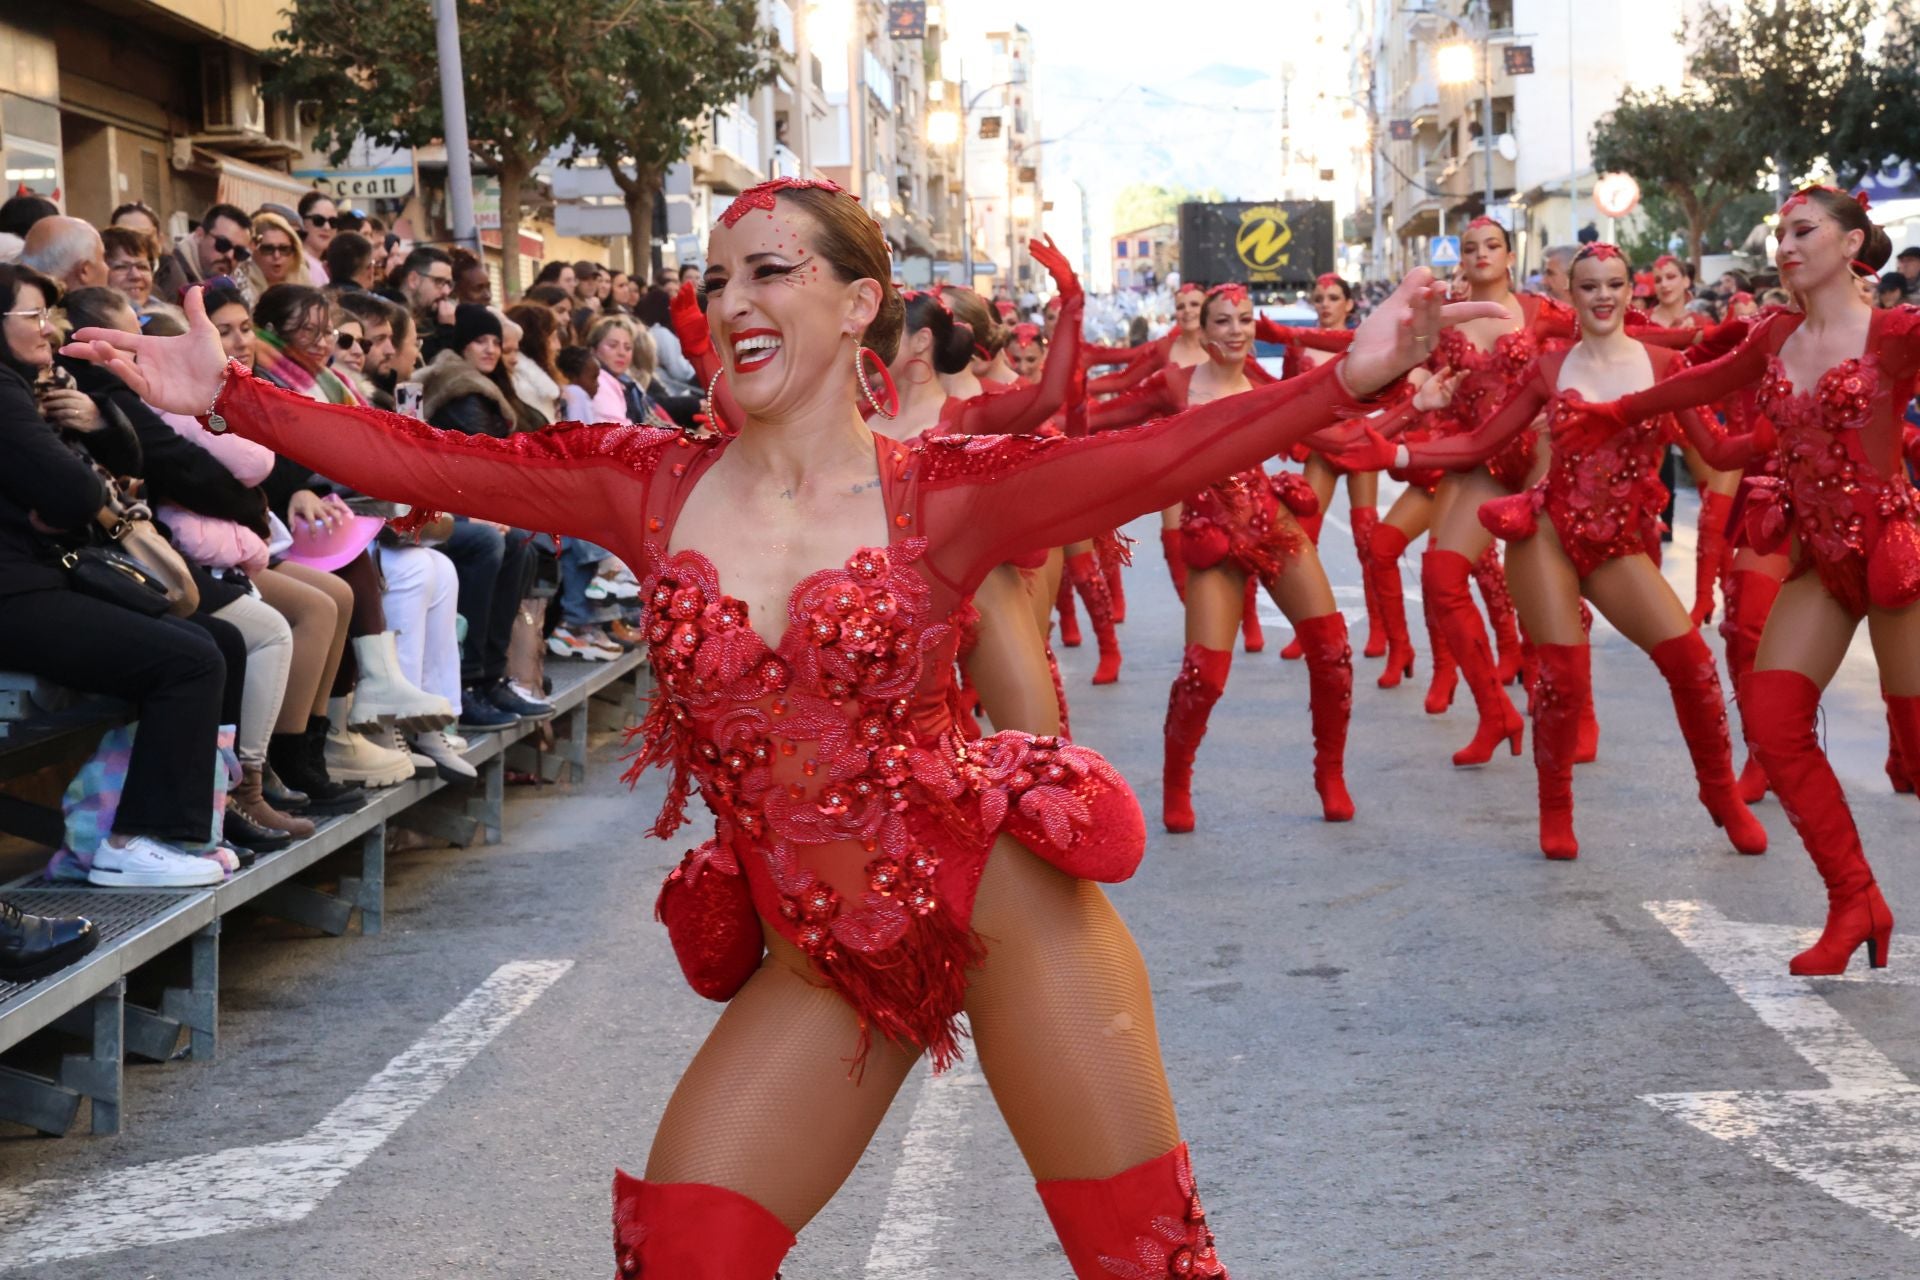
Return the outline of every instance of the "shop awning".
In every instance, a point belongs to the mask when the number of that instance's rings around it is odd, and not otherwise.
[[[217,176],[216,200],[237,206],[251,214],[265,204],[293,205],[312,188],[312,184],[285,173],[254,164],[197,145],[192,148],[194,167]]]

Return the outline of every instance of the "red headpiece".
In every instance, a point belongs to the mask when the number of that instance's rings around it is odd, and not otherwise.
[[[1031,323],[1022,322],[1013,327],[1012,334],[1012,343],[1020,346],[1036,345],[1041,340],[1042,332],[1040,327]]]
[[[783,177],[753,186],[740,193],[721,215],[720,223],[731,230],[748,212],[757,209],[771,212],[775,206],[775,196],[782,190],[822,190],[858,201],[858,197],[852,195],[831,180],[790,178]]]
[[[1654,280],[1651,272],[1635,273],[1633,280],[1633,292],[1637,294],[1652,294],[1654,290]]]
[[[1750,292],[1740,291],[1733,294],[1729,301],[1729,307],[1745,303],[1750,304],[1755,301],[1754,297]]]
[[[1175,296],[1176,298],[1189,292],[1198,293],[1204,296],[1206,292],[1199,284],[1192,282],[1183,282],[1176,291]]]
[[[901,293],[903,303],[910,302],[923,297],[929,299],[951,318],[953,314],[952,309],[942,295],[938,287],[928,290],[911,290]]]
[[[1486,215],[1473,218],[1467,225],[1466,230],[1473,230],[1485,227],[1493,227],[1505,231],[1505,227],[1497,221]]]
[[[1652,265],[1655,272],[1663,266],[1671,264],[1677,268],[1681,267],[1680,261],[1673,254],[1664,254],[1655,259]]]
[[[1829,184],[1813,184],[1807,187],[1803,187],[1781,205],[1777,216],[1783,219],[1800,206],[1808,202],[1807,192],[1815,190],[1823,191],[1838,196],[1846,196],[1845,192]],[[1871,211],[1870,197],[1863,188],[1852,196],[1863,212]]]
[[[1229,303],[1236,304],[1247,301],[1249,297],[1247,290],[1243,285],[1235,282],[1217,284],[1207,291],[1205,296],[1209,300],[1218,297],[1225,298]]]
[[[1575,255],[1574,262],[1589,260],[1614,261],[1625,261],[1625,256],[1615,244],[1595,241],[1586,245]]]
[[[1330,272],[1319,275],[1315,281],[1315,287],[1338,286],[1344,287],[1345,283],[1343,278],[1337,273]]]

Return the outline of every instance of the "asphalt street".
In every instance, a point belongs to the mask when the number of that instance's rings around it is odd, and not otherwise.
[[[1666,691],[1647,658],[1603,625],[1594,634],[1602,756],[1576,774],[1581,858],[1567,865],[1539,858],[1529,757],[1456,772],[1446,757],[1472,733],[1465,690],[1450,716],[1422,714],[1423,678],[1394,692],[1373,688],[1380,662],[1360,659],[1348,772],[1360,816],[1344,827],[1321,823],[1311,785],[1305,669],[1275,656],[1289,632],[1268,605],[1268,652],[1239,657],[1197,765],[1195,834],[1159,832],[1160,722],[1181,649],[1181,618],[1149,522],[1140,523],[1120,684],[1092,690],[1093,646],[1063,652],[1077,739],[1108,753],[1147,801],[1152,839],[1140,874],[1111,891],[1150,964],[1168,1070],[1222,1254],[1239,1280],[1279,1277],[1883,1277],[1920,1275],[1913,1130],[1883,1135],[1876,1126],[1915,1115],[1905,1073],[1920,1065],[1916,952],[1897,939],[1892,979],[1784,982],[1785,934],[1748,981],[1730,938],[1746,925],[1816,927],[1825,906],[1820,884],[1775,801],[1758,809],[1775,842],[1764,858],[1736,856],[1701,810]],[[718,1010],[686,989],[651,910],[659,882],[683,849],[645,838],[662,783],[622,788],[609,739],[583,788],[514,796],[501,845],[404,853],[391,859],[386,933],[332,940],[271,922],[234,920],[223,941],[221,1050],[215,1062],[130,1066],[123,1136],[0,1139],[0,1187],[45,1201],[113,1190],[117,1173],[174,1179],[174,1240],[7,1269],[21,1280],[399,1277],[599,1277],[609,1274],[608,1183],[616,1164],[639,1170],[666,1096]],[[917,1073],[840,1197],[805,1231],[784,1272],[794,1277],[1061,1280],[1067,1269],[981,1078],[965,1069],[932,1084]],[[571,961],[298,1220],[272,1222],[196,1234],[197,1206],[271,1186],[275,1170],[189,1159],[305,1135],[508,963]],[[1826,734],[1893,909],[1920,923],[1914,798],[1893,796],[1880,770],[1885,733],[1865,634],[1829,697]],[[1724,1119],[1785,1091],[1805,1102],[1758,1140],[1735,1122],[1713,1132],[1649,1096],[1710,1094],[1699,1113]],[[1341,497],[1324,533],[1329,569],[1358,631],[1361,594]],[[1886,1080],[1852,1090],[1812,1043],[1850,1064],[1881,1063]],[[1684,589],[1692,573],[1689,494],[1668,571]],[[18,1201],[0,1212],[0,1254],[21,1260]]]

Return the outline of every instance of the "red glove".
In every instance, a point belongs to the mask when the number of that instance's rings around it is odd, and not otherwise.
[[[1396,464],[1399,446],[1381,435],[1375,428],[1367,427],[1362,439],[1327,456],[1336,466],[1355,472],[1371,472],[1389,469]]]
[[[670,301],[670,317],[684,354],[690,359],[709,355],[714,351],[706,318],[699,305],[696,285],[691,281],[686,281]]]
[[[1033,259],[1045,267],[1057,286],[1063,308],[1069,303],[1083,297],[1083,289],[1067,258],[1048,236],[1030,242],[1030,251]]]

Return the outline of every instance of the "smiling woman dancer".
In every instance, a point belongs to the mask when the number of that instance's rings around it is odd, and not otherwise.
[[[1368,320],[1342,363],[1133,431],[1078,439],[951,437],[913,446],[874,437],[858,407],[899,337],[901,313],[880,228],[838,188],[787,180],[743,192],[710,233],[709,317],[741,414],[738,435],[701,440],[647,427],[567,426],[500,439],[454,435],[378,410],[319,405],[278,391],[227,365],[194,292],[189,334],[175,339],[82,329],[71,352],[107,362],[147,401],[244,434],[375,495],[598,540],[644,572],[651,660],[659,686],[639,760],[673,772],[659,835],[672,832],[695,785],[717,816],[717,834],[670,876],[659,906],[690,978],[728,1004],[678,1085],[655,1137],[645,1180],[615,1176],[615,1252],[620,1274],[694,1280],[765,1280],[853,1167],[915,1060],[955,1061],[964,1011],[981,1064],[1079,1278],[1111,1277],[1111,1258],[1150,1274],[1223,1276],[1180,1137],[1158,1048],[1147,974],[1127,930],[1092,879],[1124,879],[1143,851],[1142,820],[1123,779],[1093,751],[1015,732],[963,743],[951,716],[956,612],[989,569],[1023,550],[1070,541],[1166,504],[1352,413],[1429,350],[1443,321],[1482,313],[1452,308],[1419,270]],[[771,339],[745,360],[735,337],[755,329]]]
[[[1673,351],[1646,346],[1624,328],[1632,281],[1627,262],[1611,244],[1593,244],[1578,252],[1570,270],[1571,297],[1581,336],[1574,345],[1541,355],[1518,381],[1514,393],[1478,429],[1452,439],[1395,446],[1374,435],[1368,448],[1341,455],[1354,465],[1465,469],[1483,464],[1546,412],[1550,460],[1544,477],[1523,493],[1483,504],[1478,517],[1491,532],[1508,541],[1507,570],[1519,612],[1536,646],[1539,675],[1533,710],[1542,853],[1550,859],[1572,859],[1579,853],[1572,820],[1572,780],[1581,714],[1591,699],[1590,650],[1579,610],[1583,595],[1649,656],[1665,678],[1695,767],[1701,802],[1741,853],[1764,853],[1767,835],[1742,802],[1736,788],[1723,696],[1709,648],[1654,561],[1665,494],[1658,468],[1674,432],[1664,419],[1632,427],[1582,414],[1584,400],[1617,398],[1677,373],[1682,363]],[[1687,438],[1714,466],[1738,470],[1753,456],[1755,436],[1726,441],[1690,409],[1678,418]]]
[[[1743,733],[1824,880],[1830,905],[1820,941],[1790,962],[1794,974],[1838,974],[1863,941],[1875,966],[1885,965],[1894,921],[1868,864],[1846,800],[1815,731],[1821,692],[1837,672],[1861,619],[1866,619],[1896,744],[1909,770],[1920,761],[1920,500],[1902,464],[1903,414],[1920,380],[1920,310],[1907,306],[1878,311],[1862,296],[1856,277],[1879,270],[1892,254],[1890,240],[1868,215],[1866,198],[1815,185],[1798,191],[1779,211],[1777,265],[1803,310],[1763,313],[1736,351],[1619,401],[1618,411],[1633,420],[1727,398],[1757,385],[1756,405],[1778,432],[1777,477],[1748,480],[1745,522],[1756,551],[1786,551],[1793,566],[1768,615],[1751,670],[1738,687]]]

